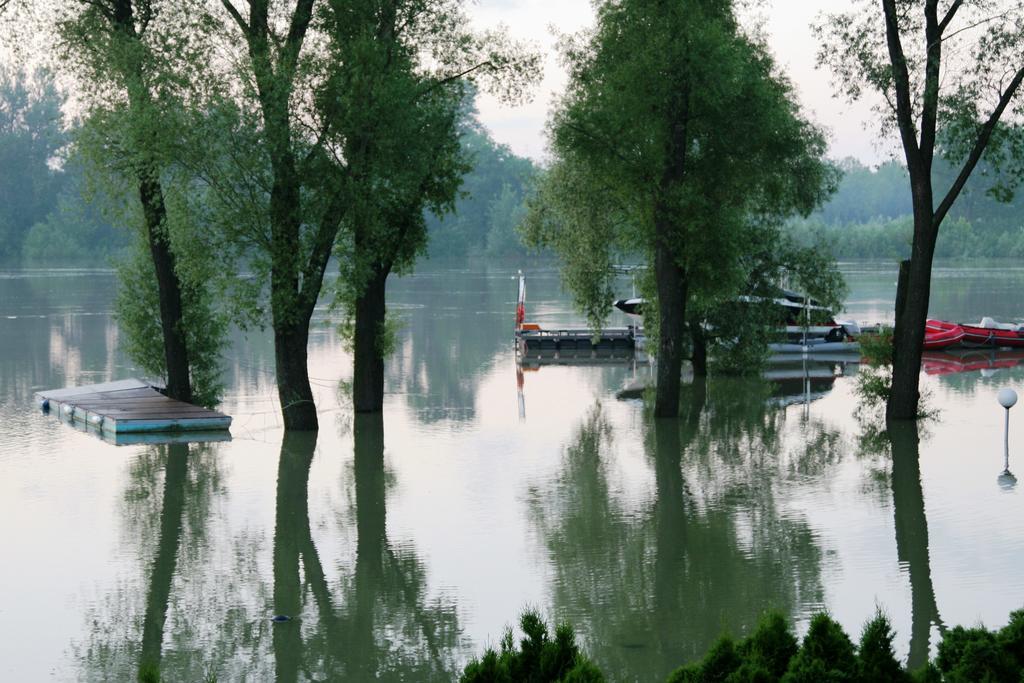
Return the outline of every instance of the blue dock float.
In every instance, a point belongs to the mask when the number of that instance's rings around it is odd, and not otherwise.
[[[100,432],[105,438],[113,434],[117,443],[133,440],[122,438],[127,435],[192,432],[214,433],[230,439],[226,433],[232,421],[231,417],[218,412],[169,398],[150,385],[137,379],[130,379],[106,383],[38,392],[34,397],[44,412],[50,412],[63,420],[83,425]]]

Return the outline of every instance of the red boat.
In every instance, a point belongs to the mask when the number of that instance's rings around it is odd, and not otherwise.
[[[925,334],[923,349],[927,351],[940,350],[959,344],[964,340],[966,334],[963,327],[955,323],[928,319],[926,323]]]
[[[997,348],[1001,347],[1018,348],[1024,348],[1024,326],[1011,323],[999,323],[989,317],[985,317],[976,325],[961,324],[964,334],[962,343],[966,346]]]

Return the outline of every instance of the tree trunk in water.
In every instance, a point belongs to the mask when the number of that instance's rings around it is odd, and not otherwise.
[[[656,496],[654,505],[655,549],[653,565],[653,625],[659,641],[658,651],[671,653],[677,633],[679,615],[689,607],[683,601],[679,585],[689,579],[688,564],[687,511],[684,480],[681,469],[683,445],[680,436],[684,421],[672,418],[658,418],[653,421],[655,450],[654,461]]]
[[[908,661],[908,668],[915,671],[928,661],[930,634],[933,625],[944,629],[937,607],[930,569],[928,530],[919,465],[919,438],[917,424],[910,422],[897,422],[888,426],[888,435],[892,450],[892,472],[891,479],[897,552],[899,564],[908,567],[912,602],[912,622]]]
[[[372,680],[378,676],[380,668],[380,657],[375,635],[375,620],[376,608],[385,580],[385,559],[387,552],[386,523],[386,487],[384,463],[384,426],[382,411],[368,414],[356,414],[353,419],[353,430],[357,537],[354,584],[355,588],[354,604],[350,606],[353,626],[347,636],[352,655],[350,659],[353,680]]]
[[[659,329],[655,417],[678,417],[682,358],[682,342],[685,334],[686,282],[683,270],[675,260],[671,251],[665,243],[665,238],[659,238],[656,246],[655,261],[655,273],[659,312]]]
[[[160,516],[160,531],[159,544],[151,566],[151,573],[144,618],[140,660],[140,672],[151,667],[159,670],[166,618],[180,541],[187,475],[189,450],[187,444],[174,444],[167,447],[168,454],[165,468],[163,500]]]
[[[167,381],[166,392],[169,397],[189,403],[192,399],[189,369],[189,357],[185,336],[183,317],[182,288],[176,270],[176,260],[171,248],[166,230],[166,212],[161,186],[149,173],[142,173],[139,179],[139,193],[144,215],[148,242],[157,282]]]
[[[318,419],[308,375],[307,360],[308,332],[309,320],[304,316],[299,316],[300,320],[288,325],[275,325],[275,355],[277,384],[285,430],[312,431],[318,430]]]
[[[905,267],[902,263],[897,295],[897,306],[894,336],[892,385],[886,411],[886,420],[916,419],[918,415],[919,391],[919,381],[925,329],[930,297],[931,271],[936,232],[932,226],[932,213],[928,212],[915,212],[915,234],[911,258]]]
[[[355,307],[354,369],[353,378],[353,404],[355,412],[361,413],[381,412],[383,407],[384,377],[383,337],[386,314],[386,286],[387,272],[378,270],[370,279],[360,297],[356,300]]]
[[[273,614],[295,618],[301,614],[304,601],[304,581],[300,570],[309,560],[301,557],[303,548],[312,546],[308,508],[308,487],[309,473],[316,446],[317,434],[286,432],[281,445],[277,481],[273,551]],[[272,643],[276,672],[275,680],[284,683],[297,681],[302,668],[304,645],[297,623],[272,624]]]
[[[707,340],[700,322],[692,320],[689,326],[692,340],[692,359],[693,373],[695,378],[704,378],[708,376]]]

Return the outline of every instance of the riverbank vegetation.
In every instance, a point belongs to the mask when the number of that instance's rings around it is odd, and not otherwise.
[[[897,658],[894,645],[896,635],[887,617],[880,612],[864,625],[857,644],[827,612],[814,615],[802,640],[798,640],[784,616],[768,612],[749,636],[739,639],[724,634],[700,660],[681,666],[668,676],[667,683],[814,683],[847,681],[853,683],[974,683],[980,681],[1017,681],[1024,670],[1024,609],[1011,612],[1008,625],[992,631],[982,626],[958,626],[944,631],[934,658],[916,671],[908,671]],[[536,683],[580,683],[606,680],[598,667],[578,646],[573,628],[566,624],[558,625],[553,639],[549,637],[547,628],[535,611],[526,611],[519,622],[524,634],[517,649],[511,628],[504,633],[499,652],[489,648],[482,657],[467,664],[460,683],[499,683],[530,680]]]

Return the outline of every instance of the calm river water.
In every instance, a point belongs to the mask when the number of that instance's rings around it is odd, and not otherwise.
[[[769,381],[717,381],[684,396],[687,407],[679,421],[653,422],[635,397],[652,372],[642,363],[531,366],[519,376],[510,336],[516,289],[512,267],[492,264],[449,267],[427,262],[414,275],[392,282],[388,301],[404,322],[388,371],[384,418],[354,418],[343,389],[352,364],[325,307],[319,310],[310,344],[310,370],[322,419],[318,436],[282,436],[273,381],[273,355],[267,334],[236,338],[225,360],[227,391],[222,410],[234,416],[231,442],[186,446],[113,445],[38,413],[31,398],[40,389],[126,378],[139,374],[118,350],[119,330],[111,315],[112,273],[80,270],[0,270],[0,676],[8,681],[133,680],[140,658],[158,660],[168,680],[195,681],[212,671],[220,681],[375,680],[452,680],[469,657],[494,644],[526,605],[575,624],[587,649],[614,680],[655,681],[702,652],[724,631],[744,635],[765,608],[781,609],[802,629],[813,612],[826,608],[856,635],[878,606],[891,615],[901,656],[919,664],[947,624],[1004,625],[1010,610],[1024,606],[1024,487],[1002,479],[1002,414],[994,395],[1004,385],[1024,390],[1024,354],[933,356],[924,383],[938,416],[892,448],[873,437],[873,420],[856,416],[855,363],[772,366]],[[954,319],[1024,318],[1024,268],[937,268],[932,315]],[[868,323],[890,319],[896,270],[887,266],[848,266],[850,316]],[[528,318],[544,323],[578,322],[553,268],[528,271]],[[1011,468],[1024,469],[1024,412],[1011,416]],[[274,613],[294,616],[288,623],[271,623]]]

